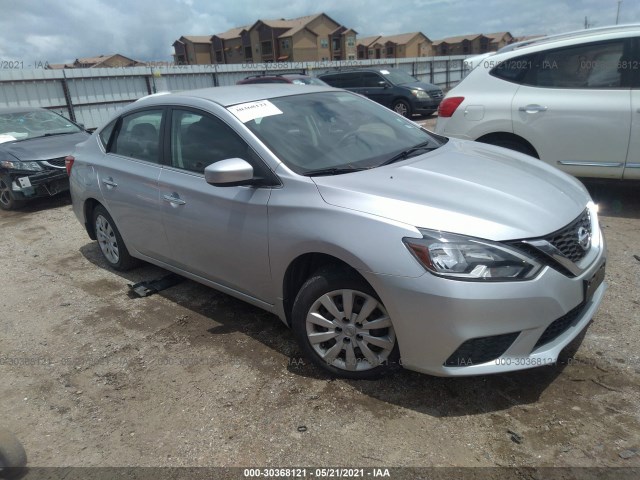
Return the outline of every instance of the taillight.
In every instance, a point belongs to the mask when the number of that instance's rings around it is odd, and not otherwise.
[[[444,99],[440,104],[438,108],[438,117],[451,117],[454,113],[460,104],[464,101],[464,97],[450,97]]]
[[[66,171],[68,176],[70,176],[71,172],[75,159],[73,156],[69,155],[70,156],[65,157],[65,165]]]

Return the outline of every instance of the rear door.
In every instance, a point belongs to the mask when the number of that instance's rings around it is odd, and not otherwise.
[[[166,111],[162,108],[150,108],[127,114],[117,121],[107,146],[104,161],[96,165],[98,183],[107,209],[121,233],[127,247],[150,257],[165,260],[169,254],[168,245],[161,222],[158,184],[161,168],[160,133],[162,129]]]
[[[634,39],[634,52],[633,59],[620,66],[633,72],[633,80],[631,92],[631,115],[632,119],[631,128],[631,135],[626,164],[623,177],[625,179],[640,179],[640,38]]]
[[[621,178],[626,160],[631,130],[631,102],[630,77],[619,65],[630,56],[630,42],[624,39],[560,48],[525,57],[515,58],[510,61],[524,63],[530,67],[513,99],[512,118],[514,133],[528,140],[536,149],[541,159],[575,176],[609,178]]]
[[[172,249],[173,264],[203,278],[268,303],[273,303],[270,279],[267,204],[271,189],[242,186],[218,187],[208,184],[204,178],[204,168],[214,162],[229,158],[243,158],[254,166],[254,172],[267,168],[248,145],[221,119],[201,110],[187,108],[173,107],[168,127],[169,142],[164,146],[170,153],[167,163],[160,176],[159,187],[161,200],[162,222]]]

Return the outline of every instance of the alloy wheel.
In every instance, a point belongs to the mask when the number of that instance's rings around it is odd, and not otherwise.
[[[382,303],[371,295],[356,290],[342,289],[329,292],[316,300],[311,307],[306,317],[306,332],[309,343],[316,353],[328,364],[340,369],[350,371],[363,371],[372,369],[384,363],[389,357],[394,348],[396,340],[391,320]]]
[[[96,236],[100,247],[104,255],[110,263],[117,264],[120,258],[118,245],[115,233],[108,220],[103,215],[99,215],[96,217],[95,224]]]

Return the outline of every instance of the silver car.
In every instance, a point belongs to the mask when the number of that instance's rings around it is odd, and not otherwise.
[[[587,326],[604,295],[605,242],[598,223],[597,208],[580,182],[550,166],[521,154],[497,147],[442,137],[359,95],[326,87],[278,85],[246,85],[198,90],[144,99],[126,108],[67,158],[74,211],[110,266],[123,271],[142,259],[251,303],[277,315],[292,331],[309,359],[332,374],[352,378],[372,378],[396,366],[440,376],[459,376],[513,371],[556,362],[560,350]]]

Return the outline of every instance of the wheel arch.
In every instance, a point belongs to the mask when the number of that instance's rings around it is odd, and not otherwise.
[[[539,159],[540,158],[537,150],[529,141],[522,137],[516,134],[509,132],[494,132],[483,135],[474,141],[490,144],[495,144],[502,141],[511,142],[517,143],[523,146],[528,150],[532,152],[534,157]]]
[[[285,316],[285,320],[288,326],[292,326],[291,315],[294,301],[303,284],[311,277],[313,273],[321,269],[342,269],[358,276],[370,285],[370,283],[351,265],[346,261],[339,258],[333,255],[317,252],[310,252],[299,255],[291,261],[285,271],[282,283],[282,291],[283,305]]]
[[[394,96],[390,104],[391,109],[393,109],[396,103],[401,101],[402,102],[408,107],[410,113],[413,113],[414,108],[413,107],[412,103],[409,98],[406,97],[401,95],[397,95],[395,96]]]
[[[89,198],[84,201],[83,209],[85,224],[85,228],[89,236],[93,240],[97,239],[94,225],[92,220],[93,218],[93,212],[96,207],[100,205],[104,206],[99,201],[94,198]]]

